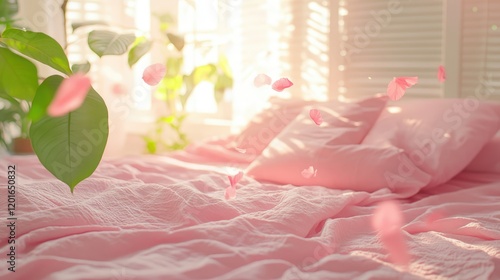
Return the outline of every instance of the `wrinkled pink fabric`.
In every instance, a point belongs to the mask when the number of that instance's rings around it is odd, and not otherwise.
[[[17,261],[15,275],[6,269],[7,236],[4,230],[0,237],[0,247],[3,257],[0,279],[65,279],[134,279],[139,280],[162,279],[449,279],[499,279],[500,272],[500,174],[463,173],[441,187],[400,202],[404,221],[402,228],[412,260],[406,271],[390,262],[387,252],[369,223],[378,202],[397,197],[386,189],[372,193],[336,190],[317,186],[301,187],[261,183],[245,175],[238,183],[238,195],[229,201],[223,197],[228,181],[225,167],[201,163],[199,155],[182,152],[182,160],[164,156],[145,156],[103,160],[94,174],[76,187],[74,194],[62,183],[52,177],[34,156],[10,157],[0,159],[0,181],[6,182],[7,165],[16,164],[16,214],[17,218],[16,239]],[[6,222],[6,187],[1,187],[0,219]],[[444,211],[445,216],[429,219],[435,213]]]

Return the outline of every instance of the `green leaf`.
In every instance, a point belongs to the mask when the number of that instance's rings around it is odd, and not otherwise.
[[[55,95],[56,91],[63,79],[64,78],[58,75],[47,77],[44,81],[40,86],[37,91],[34,99],[33,100],[31,108],[28,114],[28,118],[35,122],[39,120],[43,117],[46,116],[46,112],[48,107],[52,101]]]
[[[49,66],[62,73],[69,75],[72,73],[70,69],[68,59],[63,49],[56,40],[43,33],[28,31],[17,29],[8,29],[3,32],[0,42],[4,43],[9,47],[29,57]]]
[[[180,97],[181,103],[183,108],[185,108],[186,103],[188,99],[192,93],[195,87],[193,75],[193,73],[190,74],[192,75],[184,75],[184,82],[186,90],[185,91],[184,95],[181,95]]]
[[[148,153],[155,154],[157,150],[157,146],[156,141],[155,141],[149,137],[144,137],[144,139],[146,142],[146,148],[148,152]]]
[[[176,35],[172,33],[167,33],[167,37],[169,40],[179,52],[183,49],[185,45],[185,41],[184,38],[178,35]]]
[[[85,74],[89,72],[91,68],[91,65],[87,60],[86,63],[77,64],[73,64],[71,68],[74,74],[75,73],[81,73]]]
[[[176,118],[175,119],[175,115],[169,115],[171,116],[164,117],[160,117],[157,121],[157,122],[161,122],[165,123],[170,124],[174,122]]]
[[[131,44],[135,41],[135,34],[119,34],[111,31],[101,30],[94,30],[89,33],[88,38],[88,44],[91,50],[95,53],[100,57],[107,55],[121,55],[125,53],[128,49]]]
[[[194,69],[192,73],[194,86],[198,85],[200,82],[205,81],[210,81],[217,70],[216,66],[213,64],[209,64],[205,65],[199,66]]]
[[[128,55],[128,61],[129,67],[131,67],[136,63],[151,49],[152,45],[152,41],[149,40],[144,37],[141,37],[137,38]]]
[[[232,71],[229,64],[227,57],[223,55],[222,54],[219,58],[218,65],[222,70],[222,71],[224,74],[225,75],[232,78]]]
[[[36,66],[30,61],[25,58],[18,55],[5,48],[0,48],[0,87],[4,93],[12,97],[30,101],[34,98],[38,85],[38,76]]]
[[[233,86],[233,78],[224,74],[217,76],[217,80],[214,86],[214,89],[217,90],[223,90],[234,87]]]
[[[181,72],[182,67],[183,63],[183,57],[169,57],[167,60],[166,66],[167,70],[166,75],[169,76],[175,76],[180,74]]]
[[[45,168],[51,172],[54,176],[68,185],[72,192],[77,184],[91,175],[97,167],[102,157],[107,142],[109,130],[108,121],[108,111],[104,101],[94,89],[91,89],[81,107],[63,116],[54,118],[55,117],[46,116],[37,121],[32,123],[30,131],[30,136],[34,150],[38,158]],[[40,86],[44,91],[51,92],[55,92],[58,88],[58,83],[63,81],[62,77],[52,78]]]
[[[88,21],[76,22],[71,24],[73,33],[76,29],[83,27],[97,25],[102,25],[106,26],[110,25],[105,21],[99,20],[90,20],[92,21]]]
[[[10,20],[13,16],[17,14],[19,9],[18,2],[17,0],[0,0],[0,19]]]

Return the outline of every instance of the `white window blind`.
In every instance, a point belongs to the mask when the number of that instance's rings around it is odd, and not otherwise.
[[[340,15],[339,27],[342,44],[341,56],[343,60],[338,67],[341,74],[339,85],[339,94],[348,98],[372,95],[386,92],[387,86],[394,76],[419,76],[419,85],[407,90],[407,96],[421,97],[442,96],[442,87],[436,78],[437,68],[442,62],[443,2],[434,0],[404,1],[372,0],[340,0],[339,17]]]
[[[253,87],[253,78],[260,73],[265,73],[275,79],[282,77],[287,77],[295,84],[280,95],[309,99],[326,100],[329,95],[329,59],[330,1],[318,0],[247,0],[241,1],[237,11],[238,15],[236,23],[234,27],[236,35],[235,78],[235,118],[238,123],[248,120],[251,116],[261,109],[266,100],[272,95],[279,95],[268,87],[257,88]]]
[[[480,98],[487,98],[500,97],[500,1],[496,0],[463,0],[462,4],[463,10],[463,15],[461,61],[461,97],[476,95]]]

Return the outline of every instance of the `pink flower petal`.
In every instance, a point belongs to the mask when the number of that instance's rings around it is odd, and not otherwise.
[[[414,85],[418,82],[418,77],[394,77],[389,84],[387,90],[387,95],[388,95],[390,99],[395,101],[400,99],[401,98],[402,98],[405,93],[407,88],[409,88]]]
[[[285,78],[280,78],[279,80],[275,81],[272,85],[272,89],[276,91],[280,92],[287,88],[291,87],[293,84],[289,79]]]
[[[256,87],[260,87],[266,85],[270,85],[272,81],[272,80],[268,75],[264,74],[258,74],[254,79],[254,84]]]
[[[323,121],[320,111],[316,109],[311,109],[309,113],[309,114],[311,118],[315,123],[317,125],[321,125],[321,124]]]
[[[118,96],[122,95],[126,93],[126,90],[124,86],[123,85],[119,83],[115,83],[114,85],[113,83],[112,90],[113,94],[118,95]]]
[[[142,79],[149,85],[151,86],[155,86],[156,85],[162,80],[166,73],[166,66],[160,63],[156,63],[149,66],[144,70]]]
[[[310,166],[306,169],[302,170],[301,175],[305,178],[310,179],[308,178],[315,177],[317,174],[317,169],[316,169],[312,166]]]
[[[230,186],[225,189],[225,199],[230,199],[236,196],[236,188]]]
[[[446,72],[444,66],[440,65],[438,69],[438,74],[437,74],[439,82],[443,83],[446,79]]]
[[[410,257],[408,251],[404,235],[401,228],[403,224],[403,216],[399,204],[394,201],[386,201],[379,204],[372,217],[372,227],[378,232],[380,240],[383,244],[388,252],[389,256],[393,263],[404,265],[408,265],[410,261]]]
[[[232,176],[229,175],[228,178],[230,182],[230,186],[233,187],[237,186],[236,185],[243,176],[243,172],[239,171],[238,173]]]
[[[90,78],[81,73],[77,73],[62,81],[57,91],[53,100],[47,109],[47,114],[53,117],[58,117],[66,114],[70,112],[75,110],[81,106],[84,101],[91,86]]]

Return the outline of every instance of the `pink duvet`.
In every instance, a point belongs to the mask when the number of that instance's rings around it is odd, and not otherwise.
[[[203,164],[200,156],[185,152],[174,157],[148,156],[104,160],[94,174],[78,186],[72,196],[68,187],[53,178],[33,156],[4,158],[0,162],[1,197],[0,202],[0,219],[4,225],[0,231],[0,279],[208,279],[500,279],[500,174],[463,172],[446,184],[402,201],[403,230],[411,260],[407,269],[393,264],[370,225],[376,202],[393,197],[386,188],[373,193],[335,190],[317,186],[299,187],[288,185],[262,184],[247,176],[238,181],[236,198],[225,200],[224,192],[229,183],[224,166],[232,164],[230,152],[219,156],[228,162],[219,166]],[[16,165],[16,216],[15,245],[16,255],[15,272],[9,272],[6,255],[9,251],[7,225],[6,172],[8,165]],[[207,153],[204,162],[211,157]]]

